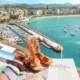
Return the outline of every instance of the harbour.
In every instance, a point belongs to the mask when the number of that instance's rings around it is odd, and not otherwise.
[[[53,50],[58,51],[62,51],[63,49],[63,47],[62,46],[51,39],[44,35],[28,27],[26,27],[18,23],[9,23],[17,26],[20,28],[30,34],[35,36],[37,40],[38,38],[41,42],[42,41],[53,49]]]
[[[34,1],[17,1],[19,0],[13,1],[7,0],[4,2],[5,1],[1,1],[0,10],[0,80],[40,80],[53,80],[53,77],[55,80],[59,80],[59,79],[63,80],[68,79],[73,80],[80,80],[80,6],[79,1],[66,1],[68,0],[62,1],[50,1],[46,0]]]

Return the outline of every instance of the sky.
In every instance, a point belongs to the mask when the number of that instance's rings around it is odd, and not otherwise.
[[[56,3],[60,3],[58,4],[69,2],[67,3],[78,4],[80,3],[80,0],[0,0],[0,5],[5,4],[11,4],[20,3],[18,4],[24,3],[29,4],[40,3],[49,4]]]

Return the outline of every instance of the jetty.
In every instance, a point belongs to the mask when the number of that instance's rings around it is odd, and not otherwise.
[[[44,43],[45,42],[39,42],[48,48],[52,48],[51,47]]]
[[[15,25],[22,29],[23,30],[31,35],[34,35],[36,38],[37,39],[42,42],[43,42],[50,47],[56,51],[60,51],[60,53],[63,49],[63,47],[59,44],[55,42],[55,41],[41,33],[34,30],[28,27],[16,22],[12,23],[9,23],[9,25]]]

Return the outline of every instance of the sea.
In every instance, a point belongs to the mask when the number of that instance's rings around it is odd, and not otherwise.
[[[30,21],[30,23],[23,22],[22,24],[31,28],[39,32],[40,32],[45,35],[49,37],[55,41],[56,42],[62,45],[63,47],[62,58],[73,58],[76,66],[79,67],[80,67],[80,16],[58,16],[54,17],[42,17],[32,18]],[[58,52],[53,51],[55,50],[49,49],[41,44],[40,43],[40,47],[41,51],[43,54],[53,58],[53,59],[57,58],[61,58],[61,54],[62,53]],[[20,46],[25,47],[25,43],[21,43],[23,44],[20,44]]]

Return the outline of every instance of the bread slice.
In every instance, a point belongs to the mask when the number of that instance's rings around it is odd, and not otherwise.
[[[47,66],[48,66],[54,61],[52,59],[47,56],[43,56],[45,57],[42,59],[40,59],[41,64]]]

